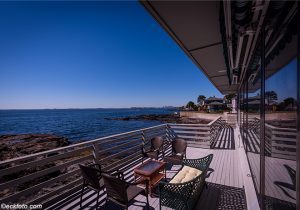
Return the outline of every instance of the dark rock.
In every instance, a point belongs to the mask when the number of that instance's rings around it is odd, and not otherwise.
[[[122,120],[126,121],[131,120],[135,120],[154,121],[159,121],[163,123],[182,123],[201,124],[206,124],[210,122],[210,120],[201,119],[191,118],[183,118],[176,114],[152,114],[148,115],[142,115],[125,117],[117,118],[105,118],[108,120]]]
[[[18,134],[16,135],[0,135],[0,161],[2,161],[13,158],[36,153],[49,150],[60,147],[69,145],[70,143],[67,138],[54,135],[46,134]]]
[[[70,143],[67,138],[53,135],[45,134],[20,134],[16,135],[0,135],[0,162],[5,160],[36,153],[53,149],[60,147],[69,145]],[[48,168],[53,167],[57,165],[57,163],[53,162],[40,166],[33,166],[28,168],[17,172],[0,177],[0,182],[5,182],[13,180]],[[19,185],[15,188],[16,191],[21,191],[38,184],[58,176],[62,173],[59,169],[50,173],[27,182]],[[8,188],[6,189],[0,190],[0,197],[9,195],[15,190]],[[14,166],[14,162],[13,164],[4,165],[0,167],[2,169]],[[48,155],[55,155],[55,152]],[[30,159],[31,162],[37,159]]]

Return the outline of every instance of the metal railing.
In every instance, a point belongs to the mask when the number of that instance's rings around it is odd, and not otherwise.
[[[210,145],[214,144],[218,139],[218,137],[221,131],[222,127],[226,124],[224,120],[223,121],[222,117],[219,117],[217,118],[208,124],[208,125],[210,129]]]
[[[296,128],[280,127],[272,125],[268,123],[265,123],[265,154],[268,156],[285,159],[296,160],[296,148],[297,130]],[[260,129],[260,119],[254,118],[248,122],[248,151],[255,152],[259,153],[260,149],[259,150],[260,144],[260,135],[259,137]],[[289,124],[287,125],[281,122],[280,126],[290,126]]]
[[[0,203],[24,202],[28,204],[42,204],[44,208],[53,205],[58,201],[67,198],[70,194],[78,192],[80,189],[82,181],[78,164],[100,163],[104,170],[120,170],[124,172],[126,178],[133,179],[133,173],[132,168],[141,163],[141,143],[144,142],[147,146],[150,139],[156,136],[160,136],[164,138],[166,143],[165,148],[166,154],[170,153],[170,141],[177,137],[185,138],[190,146],[209,148],[212,141],[215,137],[217,132],[213,130],[219,128],[221,118],[217,119],[208,124],[165,124],[114,135],[109,136],[46,151],[7,160],[0,162]]]
[[[15,202],[21,200],[29,204],[41,203],[46,207],[65,197],[66,195],[79,190],[82,182],[79,169],[78,164],[86,164],[94,162],[96,163],[100,162],[105,170],[116,169],[120,169],[124,171],[141,161],[141,142],[144,141],[146,142],[155,136],[161,136],[167,139],[167,124],[160,125],[110,136],[68,146],[38,153],[12,159],[0,162],[0,195],[2,194],[0,201],[3,203]]]
[[[179,138],[185,139],[190,147],[210,148],[210,129],[209,125],[205,124],[168,124],[174,135]]]
[[[297,133],[297,129],[293,128],[284,128],[276,127],[265,123],[266,142],[268,142],[270,153],[272,158],[273,157],[287,159],[296,160],[296,145]]]

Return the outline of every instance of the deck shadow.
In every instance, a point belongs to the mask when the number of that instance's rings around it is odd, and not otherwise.
[[[296,205],[293,203],[277,199],[273,197],[265,196],[264,203],[266,207],[266,209],[279,210],[294,210],[296,209]]]
[[[217,140],[214,141],[211,146],[211,149],[229,150],[235,150],[234,132],[232,127],[230,125],[226,124],[225,124],[221,126],[221,130],[220,131],[217,135],[216,138]]]
[[[231,187],[223,185],[207,182],[208,187],[204,189],[195,207],[195,210],[199,209],[212,210],[226,210],[228,209],[243,210],[247,209],[246,205],[246,201],[244,189],[241,188]]]
[[[290,167],[289,165],[285,164],[284,165],[291,179],[292,183],[292,184],[284,182],[279,181],[275,181],[274,184],[281,189],[284,194],[294,200],[297,200],[291,195],[290,195],[286,189],[287,189],[291,190],[296,191],[296,170]]]
[[[79,209],[86,210],[84,209],[111,210],[123,210],[124,208],[110,201],[109,200],[106,204],[106,199],[100,196],[99,203],[98,207],[96,204],[96,193],[93,192],[88,195],[83,197],[82,207],[80,209],[80,194],[78,193],[72,195],[71,199],[67,199],[63,201],[61,201],[49,208],[47,209],[64,209],[66,205],[67,207],[68,205],[68,209]],[[129,204],[131,209],[132,208],[138,208],[144,210],[148,209],[146,203],[146,199],[141,200],[139,199],[135,199]],[[156,208],[151,207],[151,203],[150,205],[150,210],[154,210]],[[88,190],[84,193],[87,194],[92,191]]]

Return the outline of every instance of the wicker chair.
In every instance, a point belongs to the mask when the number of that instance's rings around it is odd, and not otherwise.
[[[137,186],[137,185],[145,182],[145,180],[141,180],[140,182],[130,183],[125,181],[122,173],[118,173],[118,175],[111,175],[104,173],[103,172],[103,176],[104,184],[106,188],[107,195],[105,209],[107,209],[107,201],[109,200],[125,208],[126,209],[128,209],[129,204],[133,201],[135,197],[141,194],[143,194],[146,196],[147,206],[149,210],[149,206],[148,193],[147,191],[148,187],[148,182],[146,182],[146,188],[144,189]]]
[[[103,171],[100,164],[92,164],[87,166],[79,164],[83,180],[82,188],[81,192],[80,203],[80,207],[82,207],[82,200],[84,192],[84,190],[86,187],[97,192],[97,203],[96,205],[98,206],[99,195],[101,190],[104,190],[104,182],[102,176],[102,175],[104,172],[106,173],[115,174],[119,173],[118,170],[106,171]]]
[[[183,139],[178,138],[173,141],[172,142],[172,154],[169,156],[164,157],[164,161],[169,163],[177,165],[181,165],[184,158],[186,158],[186,154],[187,142]]]
[[[101,165],[99,164],[95,164],[87,166],[86,166],[79,164],[79,165],[83,179],[83,183],[81,192],[80,203],[80,207],[82,207],[82,199],[84,192],[85,187],[87,187],[97,192],[97,207],[98,205],[99,195],[100,191],[104,189],[104,183],[102,177]]]
[[[202,191],[205,185],[205,180],[207,176],[207,172],[210,164],[214,155],[211,154],[207,156],[199,159],[187,159],[183,160],[183,166],[189,166],[198,169],[202,171],[202,173],[193,179],[187,182],[181,183],[172,183],[160,182],[159,185],[160,208],[161,210],[161,206],[165,206],[171,208],[179,210],[184,209],[192,210],[195,206]]]
[[[151,146],[150,150],[146,151],[144,143],[142,145],[142,153],[143,157],[142,158],[142,163],[144,159],[144,158],[148,158],[155,159],[157,160],[159,156],[159,152],[162,151],[162,155],[164,158],[164,153],[163,144],[164,142],[162,137],[155,137],[150,140]]]

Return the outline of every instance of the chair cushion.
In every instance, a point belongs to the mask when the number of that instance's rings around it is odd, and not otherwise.
[[[187,182],[193,179],[198,176],[202,173],[202,171],[195,168],[193,168],[188,166],[184,166],[172,179],[170,182],[171,183],[182,183]]]
[[[129,201],[130,201],[138,195],[142,193],[143,191],[144,193],[144,189],[136,186],[134,185],[130,185],[127,189],[128,202]]]

